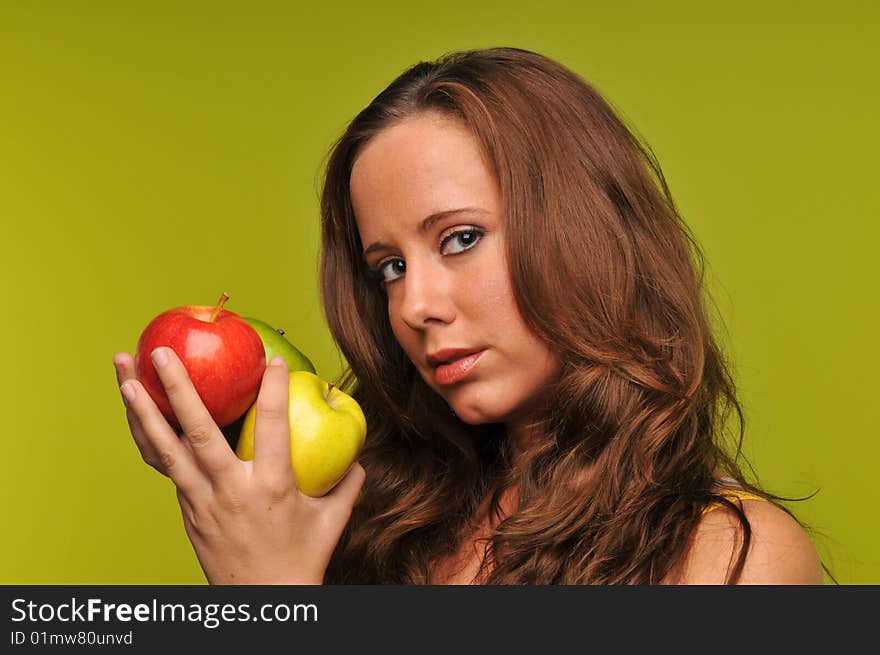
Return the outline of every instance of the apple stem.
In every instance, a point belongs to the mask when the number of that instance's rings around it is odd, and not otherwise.
[[[215,322],[221,311],[225,302],[230,298],[226,292],[223,292],[217,304],[214,309],[209,322]]]

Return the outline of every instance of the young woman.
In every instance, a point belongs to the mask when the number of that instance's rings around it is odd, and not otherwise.
[[[257,451],[254,462],[239,462],[205,411],[174,353],[160,348],[158,368],[184,431],[179,440],[133,376],[131,358],[122,352],[115,358],[133,435],[146,461],[175,481],[187,531],[210,582],[500,584],[823,583],[823,568],[805,528],[772,496],[747,483],[725,437],[731,411],[743,422],[732,379],[711,329],[704,302],[700,249],[679,216],[658,165],[591,85],[564,66],[535,53],[510,47],[456,53],[406,70],[357,116],[330,152],[322,198],[321,296],[331,331],[349,365],[339,384],[360,402],[369,424],[365,451],[340,484],[322,499],[299,494],[287,458],[285,366],[268,366],[258,400]]]

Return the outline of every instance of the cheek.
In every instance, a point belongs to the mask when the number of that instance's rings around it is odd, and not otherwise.
[[[514,356],[525,344],[528,329],[519,311],[508,276],[495,273],[496,270],[483,276],[479,293],[472,295],[471,314],[478,319],[489,344],[494,345],[503,351],[509,351],[509,356]]]
[[[509,279],[505,275],[487,279],[487,283],[480,295],[481,303],[479,308],[489,343],[495,347],[509,372],[508,378],[500,384],[509,396],[530,395],[545,385],[559,370],[558,358],[541,338],[528,327],[519,310]]]

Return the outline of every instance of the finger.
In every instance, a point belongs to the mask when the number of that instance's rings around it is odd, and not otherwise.
[[[137,373],[134,359],[127,353],[121,352],[114,355],[114,365],[117,370],[117,379],[120,385],[127,379],[137,379]],[[174,426],[171,426],[180,437],[181,432]]]
[[[359,462],[354,462],[351,466],[346,474],[324,497],[330,502],[339,506],[339,508],[349,514],[357,500],[361,489],[365,480],[366,472]]]
[[[160,411],[141,383],[137,380],[129,379],[123,383],[120,389],[129,408],[136,417],[148,444],[154,450],[161,466],[177,487],[189,494],[201,490],[207,483],[192,454],[183,444]]]
[[[194,387],[184,366],[172,348],[160,347],[151,352],[151,359],[164,388],[170,404],[180,424],[186,439],[190,441],[195,458],[213,480],[217,480],[225,474],[240,467],[240,460],[236,457],[219,428],[207,410]]]
[[[151,445],[137,416],[132,410],[126,409],[126,417],[129,428],[143,461],[163,475],[168,477],[168,473],[160,457],[153,446]]]
[[[265,370],[256,404],[256,412],[254,432],[254,472],[257,477],[281,484],[293,482],[294,474],[291,464],[289,406],[289,374],[285,359],[275,356]]]
[[[123,401],[126,411],[126,418],[130,431],[143,460],[149,465],[164,475],[168,476],[155,450],[147,438],[137,416],[127,405],[123,396]],[[113,358],[117,381],[120,386],[129,379],[136,379],[134,360],[126,353],[116,353]]]

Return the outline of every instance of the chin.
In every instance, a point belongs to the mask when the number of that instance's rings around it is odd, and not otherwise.
[[[459,409],[453,406],[451,407],[460,421],[469,425],[479,425],[497,422],[499,420],[483,412],[475,411],[471,409]]]
[[[427,385],[437,393],[447,403],[458,419],[467,424],[474,425],[503,422],[517,409],[503,398],[498,397],[503,391],[486,384],[485,380],[475,382],[452,388],[439,386],[430,378],[423,374],[423,378]]]
[[[489,399],[463,396],[447,400],[451,408],[462,422],[473,425],[504,422],[511,412],[511,408],[503,407]]]

